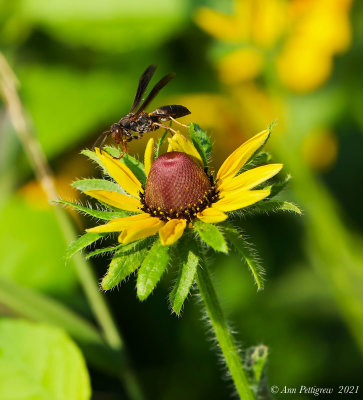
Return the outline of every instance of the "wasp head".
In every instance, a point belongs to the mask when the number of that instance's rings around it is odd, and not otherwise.
[[[114,123],[111,127],[110,131],[113,139],[117,144],[121,142],[123,137],[123,130],[119,123]]]

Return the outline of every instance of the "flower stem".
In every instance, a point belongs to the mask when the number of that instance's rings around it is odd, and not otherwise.
[[[254,400],[255,397],[250,387],[249,382],[245,373],[239,353],[227,323],[221,307],[208,269],[208,265],[204,262],[202,266],[198,268],[197,275],[197,284],[206,309],[213,329],[222,352],[227,366],[231,375],[235,386],[240,398],[244,400]]]

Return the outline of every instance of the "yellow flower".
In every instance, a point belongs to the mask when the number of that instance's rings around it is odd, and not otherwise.
[[[136,213],[134,215],[114,219],[107,223],[87,230],[89,232],[120,232],[119,242],[125,244],[154,235],[158,232],[162,245],[172,245],[182,236],[186,228],[192,228],[194,222],[198,220],[208,223],[219,223],[229,218],[226,213],[244,208],[269,196],[270,189],[251,190],[275,175],[281,170],[283,164],[273,164],[265,165],[248,170],[238,175],[238,173],[247,162],[264,144],[268,138],[269,131],[265,130],[241,145],[224,161],[217,174],[215,180],[202,169],[200,155],[189,140],[178,133],[169,140],[169,151],[152,162],[153,142],[149,142],[145,152],[145,161],[147,180],[144,188],[129,168],[121,161],[98,149],[95,149],[99,159],[110,175],[128,194],[123,194],[105,190],[90,190],[85,193],[113,207]]]
[[[195,16],[196,23],[204,30],[212,36],[221,41],[233,44],[229,52],[225,52],[217,60],[216,65],[222,82],[232,85],[239,83],[253,80],[263,73],[264,69],[269,70],[268,63],[272,63],[280,79],[288,88],[298,92],[306,92],[314,90],[327,81],[331,74],[334,56],[347,50],[351,41],[351,29],[349,16],[352,0],[235,0],[232,14],[228,15],[215,10],[203,7],[199,8]]]

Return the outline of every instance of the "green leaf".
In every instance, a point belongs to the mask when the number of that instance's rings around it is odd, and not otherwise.
[[[39,8],[39,0],[27,0],[21,2],[21,20],[28,29],[33,25],[41,27],[46,34],[55,37],[56,42],[65,43],[65,47],[72,45],[76,48],[88,49],[95,54],[123,53],[128,54],[133,52],[141,54],[153,51],[172,38],[184,26],[183,22],[187,19],[188,6],[181,0],[160,0],[154,3],[144,0],[133,2],[106,0],[101,3],[97,2],[89,2],[85,0],[71,1],[63,1],[58,4],[53,2],[44,1]],[[141,75],[133,62],[133,69],[137,75]],[[105,100],[101,95],[98,102],[101,103]],[[131,82],[138,82],[136,76]]]
[[[206,166],[208,162],[210,155],[212,147],[210,139],[208,135],[196,124],[191,124],[190,127],[190,135],[193,143],[195,147],[199,153],[203,161],[203,164]]]
[[[267,201],[262,201],[253,206],[246,209],[245,213],[251,215],[267,213],[271,212],[286,211],[295,213],[302,216],[302,212],[299,207],[294,204],[293,203],[281,200],[265,200]]]
[[[0,399],[5,400],[25,400],[46,399],[69,400],[88,400],[91,396],[90,380],[84,359],[79,349],[64,331],[52,326],[11,319],[2,319],[0,323]]]
[[[291,180],[291,176],[289,173],[286,178],[283,181],[275,183],[271,185],[271,192],[269,196],[269,198],[271,198],[275,196],[281,192]]]
[[[72,243],[71,243],[66,252],[66,259],[67,261],[78,252],[96,241],[102,237],[106,235],[104,233],[89,232],[81,236]]]
[[[125,153],[123,157],[119,160],[123,163],[133,172],[136,177],[142,184],[146,184],[146,178],[145,169],[143,163],[138,160],[134,157],[126,153]],[[115,147],[109,146],[105,146],[105,151],[111,155],[111,156],[116,157],[118,158],[121,154],[121,149]]]
[[[263,277],[264,271],[262,267],[257,258],[255,251],[250,244],[245,241],[243,237],[239,233],[232,225],[226,223],[223,228],[225,234],[228,240],[239,254],[241,255],[247,264],[252,274],[259,291],[263,289],[264,280]]]
[[[165,139],[168,132],[169,131],[165,129],[161,137],[159,138],[158,143],[156,148],[155,157],[156,158],[158,158],[160,154],[160,150],[163,143]]]
[[[88,259],[97,255],[101,254],[114,252],[121,248],[124,245],[119,245],[117,246],[110,246],[112,247],[98,249],[94,251],[87,254],[86,254],[85,258]]]
[[[263,165],[271,161],[271,156],[269,153],[265,152],[259,152],[261,153],[257,153],[242,169],[243,172],[250,169],[254,168],[258,166]]]
[[[79,190],[83,192],[90,190],[104,190],[111,191],[123,194],[125,194],[125,191],[117,184],[108,180],[104,179],[80,179],[82,180],[73,181],[72,186]]]
[[[85,149],[81,151],[81,154],[87,157],[92,161],[99,165],[104,171],[106,171],[103,165],[95,152],[91,150]]]
[[[130,91],[134,91],[135,81],[131,82],[129,73],[124,70],[100,69],[90,68],[86,74],[76,67],[72,68],[63,63],[42,64],[38,63],[24,64],[17,69],[19,79],[22,83],[22,97],[37,129],[37,136],[49,158],[68,150],[77,144],[90,139],[90,132],[95,132],[93,140],[114,122],[122,109],[127,110],[130,103]],[[50,95],[49,88],[51,88],[56,95]],[[122,91],[114,86],[122,87]],[[45,1],[42,6],[46,5]]]
[[[219,252],[228,253],[228,247],[226,242],[222,234],[215,225],[205,223],[200,221],[196,221],[193,226],[203,241],[215,250]]]
[[[12,195],[5,203],[5,198],[0,206],[0,253],[0,276],[12,282],[16,282],[20,285],[55,294],[62,297],[73,291],[77,283],[76,269],[71,266],[64,269],[64,257],[67,247],[57,221],[53,207],[43,207],[39,197],[36,204],[18,195]]]
[[[82,205],[63,200],[57,200],[56,203],[67,205],[81,212],[89,215],[98,219],[105,220],[109,221],[116,218],[125,217],[129,215],[129,213],[124,211],[113,212],[97,210],[83,206]]]
[[[145,169],[143,163],[138,160],[130,155],[126,153],[122,159],[122,162],[131,170],[139,181],[140,181],[144,186],[146,182],[146,178]]]
[[[137,269],[140,265],[147,254],[147,250],[148,240],[140,240],[139,242],[133,243],[127,245],[123,245],[115,254],[111,262],[108,270],[101,283],[101,288],[106,291],[111,289],[118,285],[122,281]]]
[[[138,273],[137,284],[137,295],[141,301],[146,299],[151,293],[159,281],[167,266],[169,261],[169,247],[161,245],[160,239],[157,239],[145,258],[142,264]]]
[[[198,249],[194,241],[184,237],[177,242],[176,252],[179,268],[177,279],[169,296],[170,305],[176,314],[179,315],[184,302],[188,295],[193,284],[199,261]]]

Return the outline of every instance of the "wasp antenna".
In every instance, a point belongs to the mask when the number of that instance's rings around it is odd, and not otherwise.
[[[112,131],[108,130],[103,132],[102,133],[97,139],[93,145],[92,148],[92,152],[101,142],[101,146],[98,147],[102,148],[105,141],[106,141],[107,137],[111,132]]]

